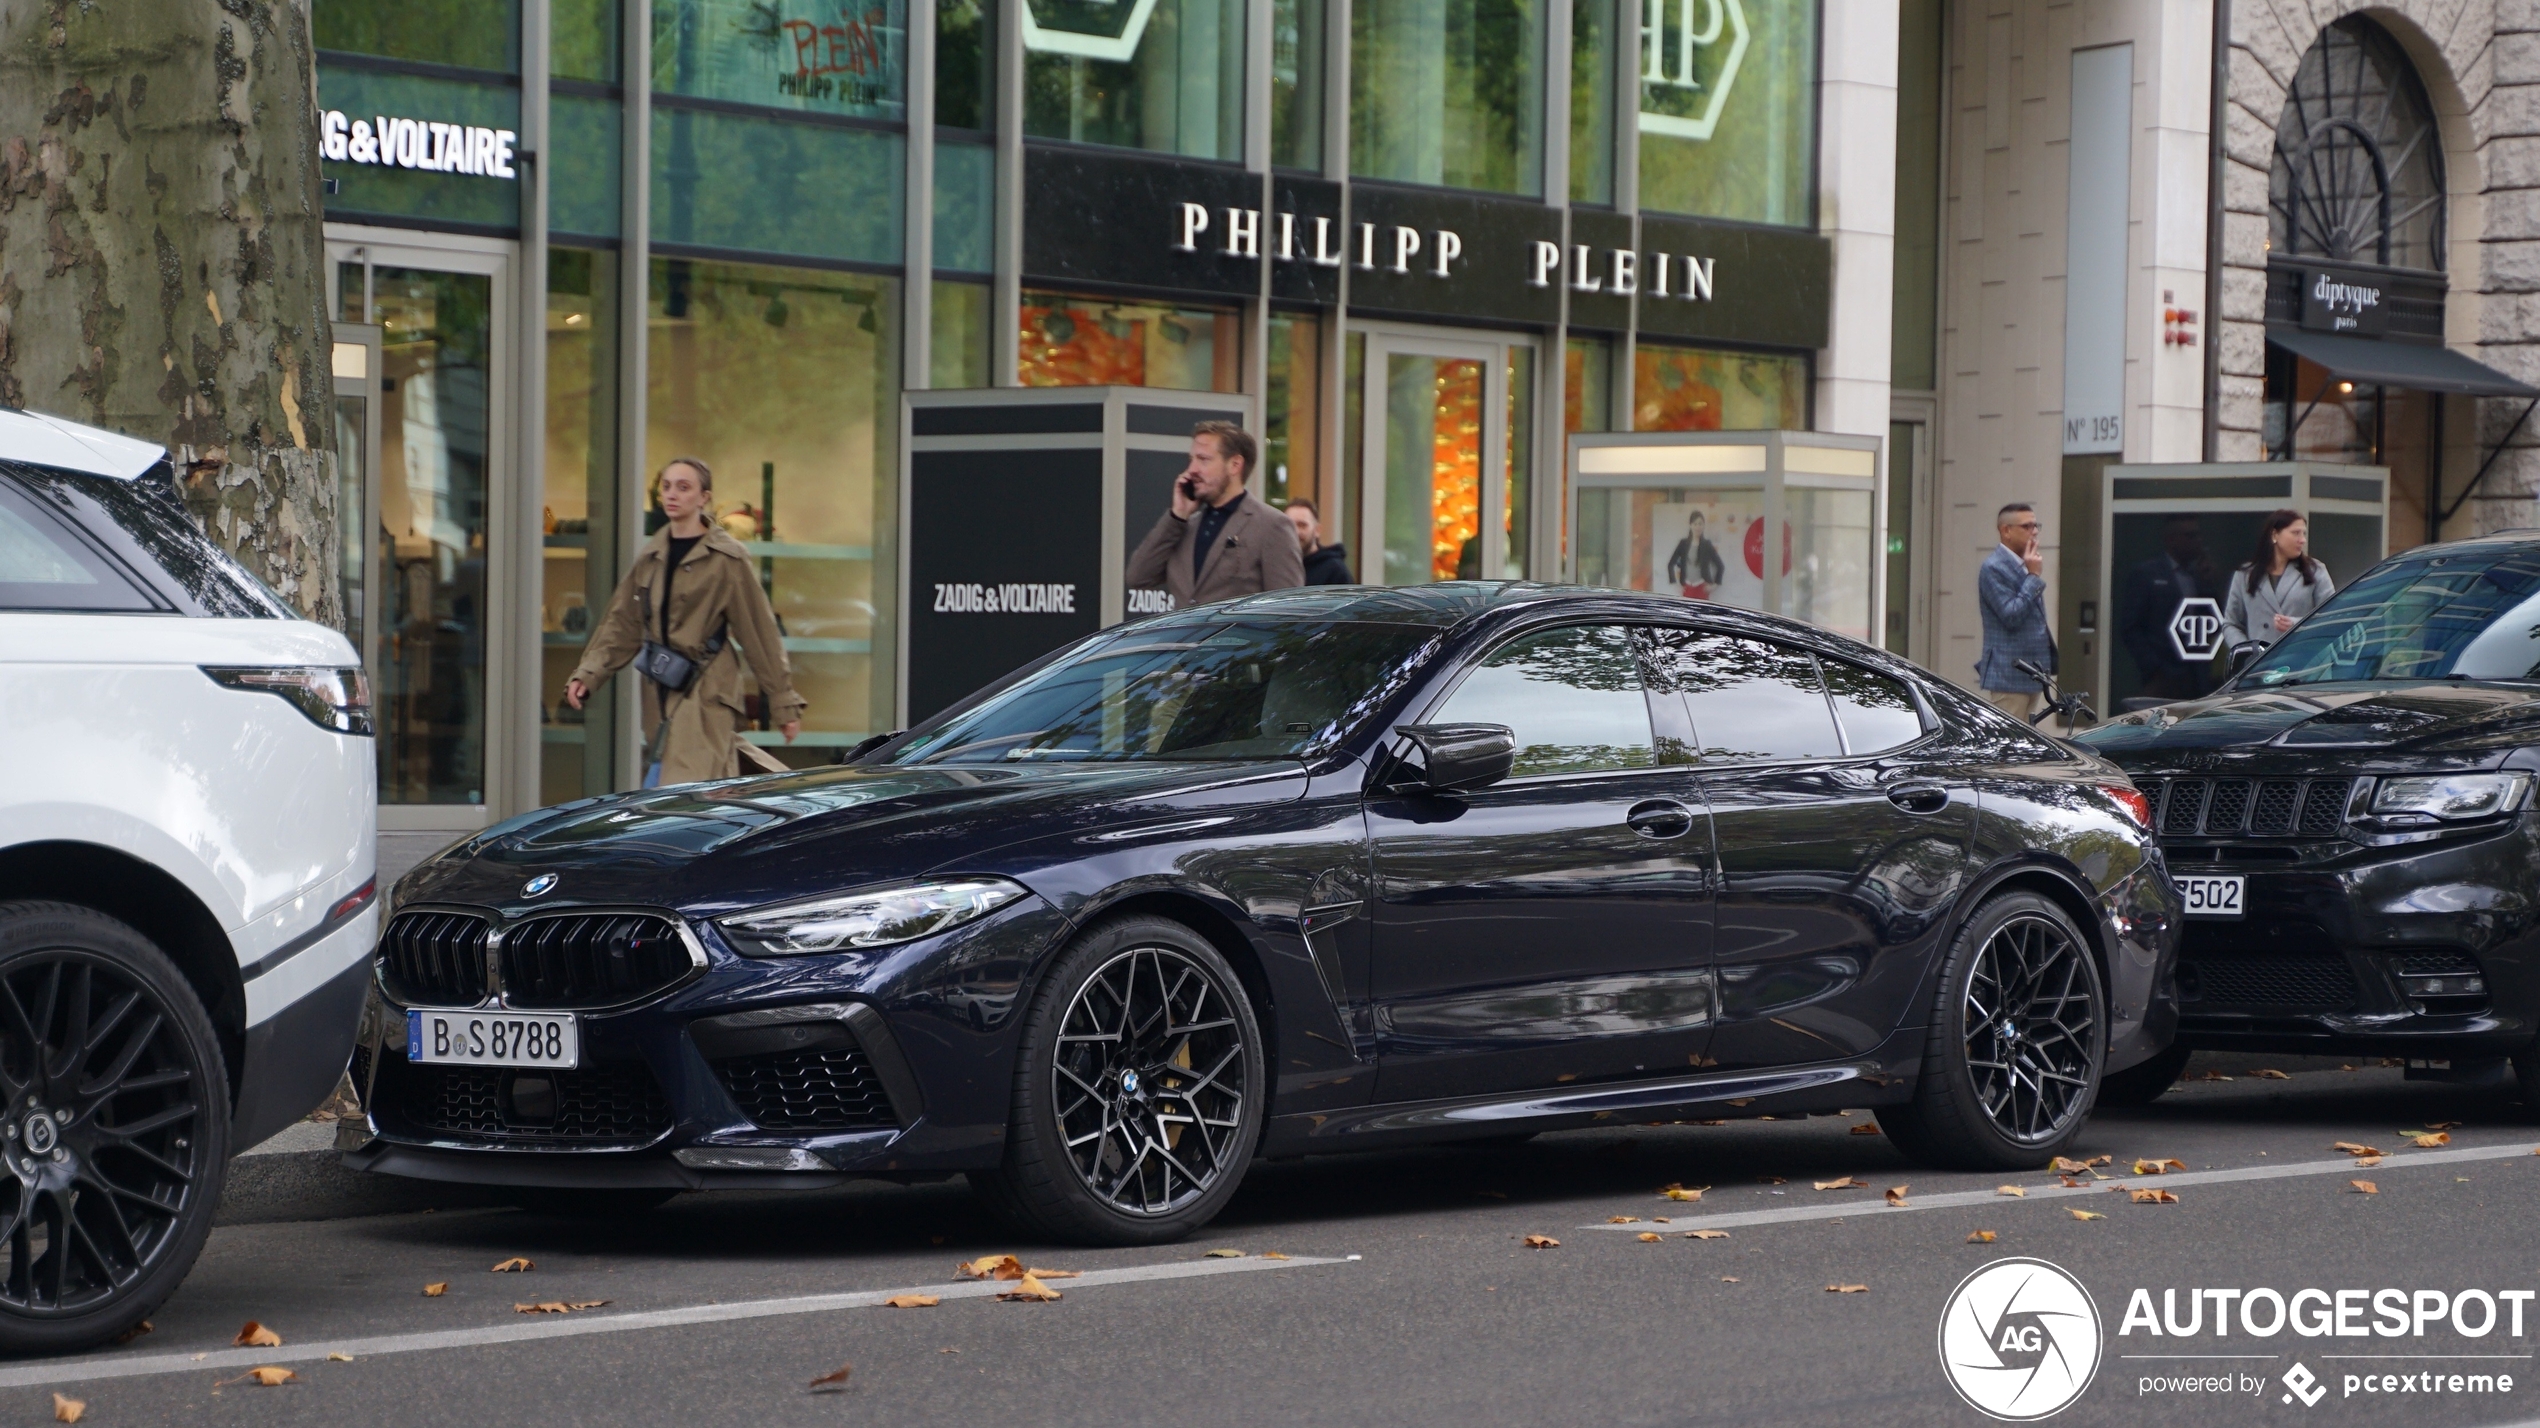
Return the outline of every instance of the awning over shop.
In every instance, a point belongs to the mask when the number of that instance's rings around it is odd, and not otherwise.
[[[2339,378],[2363,384],[2465,395],[2540,398],[2540,390],[2449,348],[2335,335],[2298,329],[2269,327],[2268,341],[2326,369]]]

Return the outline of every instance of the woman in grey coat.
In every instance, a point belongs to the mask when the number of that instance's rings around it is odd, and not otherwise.
[[[2330,597],[2335,587],[2326,566],[2307,554],[2307,521],[2300,512],[2286,507],[2271,514],[2265,523],[2252,560],[2238,569],[2229,583],[2224,617],[2226,649],[2253,642],[2263,647],[2272,645]]]

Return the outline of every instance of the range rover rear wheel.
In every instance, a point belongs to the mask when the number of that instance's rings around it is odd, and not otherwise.
[[[1991,1170],[2034,1168],[2068,1147],[2086,1122],[2099,1086],[2107,1025],[2104,985],[2083,935],[2055,902],[2031,892],[2011,892],[1988,899],[1961,930],[1943,964],[1924,1059],[1913,1101],[1879,1110],[1880,1125],[1910,1158],[1944,1169]]]
[[[1211,1220],[1231,1197],[1249,1164],[1261,1129],[1265,1095],[1261,1038],[1250,1002],[1233,970],[1209,943],[1183,924],[1153,916],[1132,916],[1100,924],[1081,935],[1051,966],[1021,1033],[1005,1157],[1000,1171],[972,1177],[992,1205],[1027,1233],[1078,1243],[1122,1245],[1170,1242]]]
[[[0,902],[0,1353],[62,1354],[102,1343],[135,1325],[172,1295],[205,1244],[223,1184],[229,1149],[229,1089],[219,1043],[195,993],[163,952],[126,924],[89,909],[58,903]]]

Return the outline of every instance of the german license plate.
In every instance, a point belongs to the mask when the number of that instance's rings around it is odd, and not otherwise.
[[[579,1050],[577,1019],[571,1015],[479,1012],[439,1012],[410,1010],[407,1015],[407,1055],[410,1062],[563,1069],[577,1067]]]
[[[2182,894],[2186,916],[2214,918],[2241,918],[2244,914],[2245,877],[2235,876],[2185,876],[2177,879]]]

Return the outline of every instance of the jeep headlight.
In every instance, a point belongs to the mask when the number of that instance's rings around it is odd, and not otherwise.
[[[2522,805],[2532,780],[2524,773],[2466,773],[2383,779],[2372,797],[2371,810],[2377,816],[2401,822],[2479,819],[2514,811]]]
[[[719,919],[716,923],[746,954],[768,956],[808,955],[876,948],[926,937],[966,923],[1029,895],[1024,887],[1000,877],[967,877],[922,882],[784,905]]]

